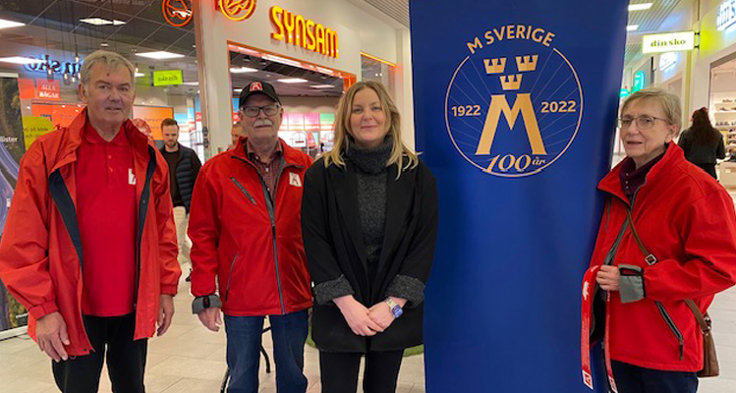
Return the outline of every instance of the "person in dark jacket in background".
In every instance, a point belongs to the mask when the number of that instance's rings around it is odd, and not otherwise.
[[[179,251],[178,256],[179,265],[190,264],[190,241],[186,235],[188,226],[190,205],[195,181],[202,165],[195,151],[178,143],[179,127],[177,121],[171,118],[165,118],[161,124],[161,128],[164,140],[164,145],[160,150],[168,165],[169,169],[170,191],[172,199]],[[188,282],[190,277],[186,277]]]
[[[695,111],[692,115],[692,126],[683,132],[677,144],[683,149],[686,159],[704,170],[714,178],[717,178],[715,169],[716,159],[725,159],[725,148],[723,138],[720,132],[711,125],[708,114],[707,108],[703,107]]]
[[[361,357],[366,357],[363,387],[365,393],[395,392],[404,349],[422,343],[422,311],[424,287],[430,274],[437,232],[438,200],[434,176],[413,152],[402,143],[398,110],[381,84],[374,82],[359,82],[351,87],[339,103],[336,116],[334,147],[307,170],[302,205],[302,231],[315,300],[312,323],[312,336],[320,352],[320,372],[323,393],[347,393],[356,391]]]

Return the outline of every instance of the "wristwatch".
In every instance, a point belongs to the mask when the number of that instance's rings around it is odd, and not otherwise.
[[[393,314],[394,318],[399,318],[403,313],[401,306],[400,306],[389,297],[384,301],[388,304],[388,305],[392,314]]]

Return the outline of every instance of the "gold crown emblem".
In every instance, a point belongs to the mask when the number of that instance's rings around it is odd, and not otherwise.
[[[506,62],[506,58],[495,58],[493,59],[484,59],[484,63],[487,74],[494,74],[503,73],[505,69]]]
[[[519,72],[535,71],[538,59],[538,55],[534,55],[530,56],[526,55],[524,56],[516,56],[517,68]]]
[[[499,76],[500,80],[503,90],[519,90],[521,85],[522,79],[523,74],[516,74],[514,75],[509,75]]]

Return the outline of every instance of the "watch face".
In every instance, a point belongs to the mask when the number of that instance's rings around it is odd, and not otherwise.
[[[401,307],[397,305],[395,305],[391,310],[395,318],[397,318],[403,314],[403,311]]]

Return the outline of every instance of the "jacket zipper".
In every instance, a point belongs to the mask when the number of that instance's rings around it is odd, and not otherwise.
[[[661,316],[675,337],[678,341],[679,355],[679,360],[683,360],[684,346],[684,338],[681,332],[678,328],[662,303],[658,301],[654,301],[657,307]],[[632,213],[632,221],[633,219],[633,212],[634,202],[639,191],[646,183],[646,179],[645,182],[637,189],[632,198],[630,206],[630,209]],[[624,224],[624,230],[626,225],[626,221]]]
[[[233,274],[234,266],[236,261],[238,257],[238,253],[236,253],[231,263],[230,269],[226,286],[225,294],[224,299],[227,300],[229,295],[230,285]]]
[[[682,334],[661,302],[655,300],[655,303],[659,310],[660,314],[678,341],[679,347],[679,360],[683,360],[684,343],[684,339]]]
[[[251,204],[256,205],[256,203],[254,199],[245,188],[235,177],[231,177],[231,179],[234,183],[245,195],[251,203]]]
[[[148,213],[148,207],[152,192],[151,189],[152,178],[156,168],[156,161],[155,150],[150,146],[148,147],[149,157],[149,162],[146,169],[146,176],[144,180],[145,181],[138,209],[138,232],[136,238],[136,256],[135,261],[136,265],[135,269],[134,286],[134,297],[133,310],[137,311],[137,304],[141,270],[141,252],[143,231]]]
[[[261,182],[265,197],[267,208],[269,214],[271,226],[273,251],[277,286],[281,305],[282,314],[285,314],[285,309],[284,300],[279,271],[278,259],[276,230],[275,219],[275,210],[273,201],[264,180],[261,177]],[[277,184],[281,173],[280,171],[277,179]]]
[[[264,194],[266,205],[269,215],[271,227],[274,261],[277,285],[282,315],[286,313],[283,293],[279,271],[277,245],[276,240],[275,208],[273,199],[264,180],[256,170],[261,183]],[[282,155],[281,161],[282,160],[275,184],[273,194],[275,197],[278,183],[285,167],[286,167],[286,163]],[[235,156],[232,157],[245,163],[256,169],[253,165],[246,160]]]

